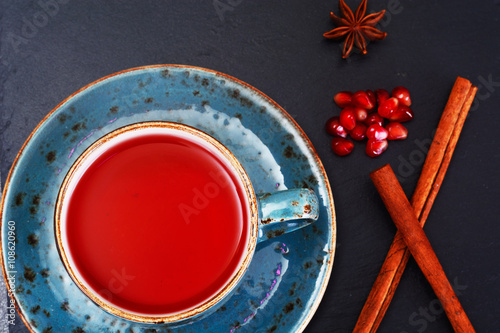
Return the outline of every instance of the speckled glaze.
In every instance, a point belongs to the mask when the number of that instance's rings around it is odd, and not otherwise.
[[[237,79],[209,70],[184,66],[165,65],[132,69],[109,76],[87,86],[65,100],[46,117],[28,139],[15,161],[7,180],[1,203],[2,267],[5,278],[12,277],[16,288],[13,294],[22,317],[32,332],[302,332],[313,315],[326,288],[332,267],[335,247],[336,229],[332,194],[322,165],[307,137],[289,115],[267,96]],[[57,250],[54,231],[54,207],[59,189],[67,172],[82,152],[99,138],[120,127],[144,121],[172,121],[192,126],[214,137],[234,154],[245,169],[257,195],[292,188],[310,188],[318,195],[319,219],[311,226],[259,243],[249,268],[236,290],[217,311],[199,320],[177,327],[160,324],[140,324],[113,316],[92,302],[73,282],[66,270]],[[11,267],[8,261],[8,220],[15,223],[15,261]]]
[[[302,189],[293,189],[262,194],[258,196],[259,215],[258,242],[264,241],[298,229],[306,226],[317,220],[319,216],[319,210],[318,199],[313,190],[306,188]]]

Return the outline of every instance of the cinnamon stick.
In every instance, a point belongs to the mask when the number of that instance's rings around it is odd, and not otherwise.
[[[464,122],[477,90],[468,80],[458,77],[455,83],[444,111],[424,165],[423,170],[413,197],[412,203],[416,216],[420,216],[421,227],[425,224],[428,214],[442,182],[462,128]],[[376,332],[391,301],[409,259],[410,255],[401,234],[397,232],[383,265],[359,317],[353,332]],[[421,215],[424,205],[426,210]]]
[[[453,88],[446,106],[437,128],[433,141],[429,150],[419,179],[411,201],[417,217],[419,217],[425,203],[429,194],[439,169],[442,163],[444,156],[446,150],[453,131],[470,89],[472,87],[471,82],[463,78],[458,77]]]
[[[391,167],[388,164],[370,173],[370,175],[385,205],[411,253],[427,279],[441,303],[456,333],[457,332],[475,332],[475,331],[460,303],[448,280],[440,263],[416,217],[413,209],[408,200]]]
[[[454,130],[449,141],[447,149],[446,149],[442,164],[439,170],[426,202],[420,215],[420,220],[422,225],[424,224],[429,214],[430,210],[440,188],[449,165],[455,148],[457,143],[466,118],[467,118],[468,112],[472,104],[478,87],[472,86],[469,91],[461,111],[458,117]]]

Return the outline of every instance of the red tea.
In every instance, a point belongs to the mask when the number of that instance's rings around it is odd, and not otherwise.
[[[200,143],[183,137],[169,134],[146,134],[128,139],[109,148],[90,165],[79,180],[70,198],[66,218],[66,234],[70,254],[79,273],[91,288],[114,305],[131,312],[153,315],[176,313],[193,307],[207,300],[224,286],[238,268],[246,249],[249,221],[246,195],[238,177],[228,164]]]

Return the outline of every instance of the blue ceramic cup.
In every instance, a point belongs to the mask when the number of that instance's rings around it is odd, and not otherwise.
[[[168,323],[179,324],[199,318],[217,309],[238,285],[250,265],[257,243],[290,232],[308,225],[318,218],[318,200],[316,195],[311,189],[292,189],[257,195],[246,172],[239,161],[226,147],[209,135],[190,126],[169,122],[142,122],[122,127],[100,138],[81,155],[70,169],[60,189],[56,205],[55,231],[58,249],[65,267],[76,284],[90,299],[107,311],[122,318],[143,323]],[[181,137],[202,146],[227,165],[233,177],[238,180],[245,193],[245,204],[248,220],[244,251],[236,268],[217,291],[195,305],[175,312],[155,313],[132,311],[115,304],[112,297],[108,297],[91,286],[75,263],[75,258],[71,252],[67,232],[69,202],[76,187],[85,171],[103,154],[119,144],[144,135],[161,135]],[[115,235],[109,235],[110,239]]]

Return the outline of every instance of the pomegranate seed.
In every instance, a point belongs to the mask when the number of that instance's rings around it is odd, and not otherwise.
[[[387,150],[388,145],[388,141],[386,140],[377,141],[377,140],[370,139],[367,143],[366,150],[366,154],[371,157],[376,157],[380,155],[386,150]]]
[[[409,107],[404,105],[400,105],[397,110],[393,113],[387,118],[391,121],[401,122],[405,122],[410,120],[413,119],[413,112]]]
[[[370,126],[369,126],[366,132],[366,136],[367,136],[369,140],[374,140],[378,141],[386,139],[388,136],[388,132],[385,128],[378,124],[374,124]]]
[[[390,95],[388,91],[384,89],[377,89],[375,91],[377,102],[379,105],[383,103],[383,102],[389,98],[390,98]]]
[[[361,123],[357,123],[353,130],[349,133],[352,139],[359,141],[363,140],[366,136],[366,132],[368,127],[365,124]]]
[[[354,108],[355,117],[356,121],[365,121],[368,116],[368,111],[362,108]]]
[[[378,113],[381,117],[386,118],[390,118],[391,115],[398,109],[399,103],[398,99],[393,97],[391,97],[386,100],[379,105],[378,109]]]
[[[352,96],[352,101],[354,105],[355,106],[366,109],[367,110],[371,110],[375,106],[370,99],[365,91],[356,91]]]
[[[405,139],[407,138],[408,130],[401,124],[397,122],[391,122],[385,126],[386,130],[388,131],[388,135],[387,139],[390,140],[400,140]]]
[[[352,152],[352,151],[354,147],[354,143],[353,142],[349,140],[344,138],[336,137],[337,138],[333,138],[331,143],[332,149],[334,153],[340,156],[344,156],[347,155]]]
[[[370,126],[374,124],[378,124],[382,127],[384,123],[384,119],[377,113],[371,113],[373,114],[369,114],[367,118],[364,122],[367,126]]]
[[[375,93],[371,90],[366,90],[366,93],[370,101],[373,106],[372,109],[374,109],[376,104],[376,97]]]
[[[346,107],[348,108],[345,108],[341,111],[339,119],[340,119],[340,124],[347,130],[352,130],[356,125],[356,121],[354,109],[350,107]]]
[[[395,88],[394,88],[392,92],[392,97],[393,97],[397,98],[402,105],[409,106],[411,105],[411,100],[409,91],[405,88],[400,86]]]
[[[346,91],[342,91],[336,94],[335,93],[334,100],[335,102],[339,107],[344,108],[350,106],[352,106],[352,92]]]
[[[347,132],[344,127],[340,124],[339,118],[340,117],[336,116],[329,119],[328,120],[325,125],[325,128],[328,133],[332,135],[344,138],[346,138],[348,133]]]

